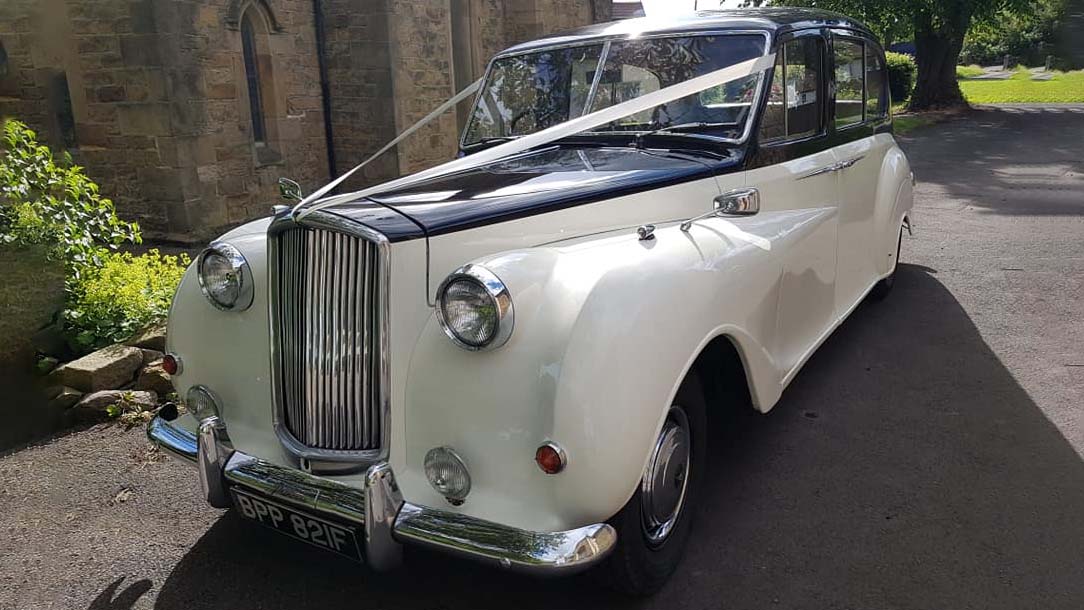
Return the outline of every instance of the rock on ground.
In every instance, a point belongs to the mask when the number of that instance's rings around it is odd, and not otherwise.
[[[134,386],[134,390],[149,390],[163,396],[174,392],[174,388],[170,376],[164,369],[160,361],[143,368],[140,372]]]
[[[156,392],[150,391],[136,391],[107,390],[90,393],[86,395],[76,404],[74,408],[97,412],[102,411],[115,404],[123,403],[133,408],[143,411],[152,410],[157,406],[158,396]]]
[[[45,395],[48,400],[51,407],[62,409],[67,409],[72,407],[83,397],[84,393],[71,387],[63,386],[56,386],[46,389]]]
[[[131,346],[164,352],[166,340],[166,326],[163,324],[149,327],[131,338],[126,343]]]
[[[50,376],[58,384],[68,386],[84,392],[93,392],[121,387],[130,382],[143,362],[143,354],[139,348],[121,345],[115,345],[97,351],[57,368]]]

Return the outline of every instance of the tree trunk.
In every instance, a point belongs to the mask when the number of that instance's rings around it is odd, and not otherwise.
[[[914,21],[917,73],[916,85],[911,97],[910,108],[914,110],[968,106],[957,83],[956,66],[971,19],[971,13],[961,7],[955,10],[947,9],[947,14],[935,16],[924,10],[916,11]]]

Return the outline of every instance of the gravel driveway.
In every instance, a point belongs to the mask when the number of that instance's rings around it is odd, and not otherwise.
[[[583,577],[562,581],[535,581],[419,553],[410,554],[410,576],[377,576],[206,507],[197,498],[195,473],[189,466],[149,451],[141,431],[106,426],[83,430],[0,458],[0,608],[130,609],[483,608],[938,608],[1080,608],[1084,595],[1084,286],[1084,114],[1059,107],[1027,112],[988,108],[904,139],[919,179],[915,237],[905,238],[897,288],[887,303],[862,305],[813,358],[769,416],[736,415],[713,447],[714,471],[687,558],[672,582],[654,599],[634,602],[608,597]]]

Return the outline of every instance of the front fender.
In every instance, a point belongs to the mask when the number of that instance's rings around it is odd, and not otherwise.
[[[656,230],[654,240],[640,241],[632,230],[491,256],[475,261],[493,271],[510,288],[515,308],[515,330],[507,345],[490,352],[466,352],[451,344],[432,316],[413,351],[406,388],[407,471],[398,473],[405,498],[532,530],[557,530],[608,519],[624,505],[635,490],[666,411],[681,382],[702,347],[718,334],[727,334],[737,343],[750,376],[750,389],[771,404],[779,395],[779,372],[763,347],[774,326],[780,264],[777,253],[765,247],[782,221],[768,215],[726,223],[735,231],[696,225],[688,234],[673,225]],[[451,445],[468,463],[474,485],[465,505],[452,508],[426,484],[421,461],[429,447]],[[558,475],[546,475],[533,463],[535,449],[546,440],[560,444],[568,455],[568,467]],[[742,240],[741,233],[763,234],[759,240]]]
[[[904,217],[910,215],[913,204],[913,175],[907,157],[897,145],[893,145],[886,153],[879,178],[876,199],[876,220],[874,225],[876,233],[877,270],[883,276],[891,272],[896,263],[897,241]]]

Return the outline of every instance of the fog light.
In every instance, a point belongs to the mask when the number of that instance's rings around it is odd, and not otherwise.
[[[541,470],[547,474],[557,474],[563,470],[567,461],[565,453],[561,447],[556,444],[548,441],[536,450],[535,460]]]
[[[470,475],[462,459],[450,447],[439,447],[428,450],[424,462],[424,469],[428,480],[434,489],[454,505],[461,505],[469,493],[471,486]]]
[[[186,395],[186,407],[192,414],[198,422],[202,422],[211,417],[220,417],[219,401],[212,391],[208,388],[200,385],[190,387]]]

